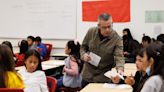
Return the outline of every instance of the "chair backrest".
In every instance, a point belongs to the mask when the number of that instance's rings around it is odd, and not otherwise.
[[[24,61],[17,61],[16,63],[16,67],[21,66],[25,65],[24,64]]]
[[[49,76],[46,76],[47,80],[47,84],[48,86],[49,92],[55,92],[57,84],[57,80],[53,77]]]
[[[24,92],[24,90],[23,89],[15,88],[0,88],[0,92]]]
[[[23,54],[15,53],[16,61],[16,67],[21,66],[25,65],[24,64],[24,60],[23,62],[25,54]]]
[[[47,50],[46,55],[44,60],[49,60],[50,58],[51,51],[53,46],[52,45],[52,44],[45,43],[45,45]]]

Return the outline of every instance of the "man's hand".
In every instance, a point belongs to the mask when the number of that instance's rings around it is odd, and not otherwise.
[[[92,59],[91,58],[88,53],[85,53],[83,56],[84,61],[88,62]]]
[[[123,52],[124,56],[127,56],[131,53],[126,52]]]
[[[123,76],[124,74],[124,73],[123,69],[119,69],[118,72],[119,74]]]
[[[114,77],[111,77],[111,79],[113,83],[119,83],[120,81],[120,77],[118,75]]]

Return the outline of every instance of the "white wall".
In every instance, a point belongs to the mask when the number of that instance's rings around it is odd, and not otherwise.
[[[142,39],[143,33],[150,36],[156,38],[157,35],[161,33],[164,33],[164,23],[145,23],[145,11],[150,10],[164,10],[164,0],[131,0],[131,21],[126,23],[114,23],[114,29],[118,32],[121,37],[122,35],[122,30],[125,28],[130,28],[131,31],[134,38],[141,42],[141,37]],[[78,32],[77,33],[77,38],[80,40],[82,40],[85,34],[89,27],[98,25],[96,24],[98,23],[88,22],[82,22],[82,9],[81,4],[82,0],[78,0],[78,9],[77,13],[78,17],[77,24],[78,22],[77,28]],[[161,29],[161,31],[160,33],[156,33],[155,30],[156,29]]]
[[[77,9],[76,11],[77,4],[77,0],[0,0],[0,15],[1,13],[0,21],[1,28],[0,26],[0,37],[8,37],[23,38],[28,36],[29,35],[38,36],[38,35],[42,37],[43,38],[56,39],[74,39],[76,36],[76,28],[77,22],[76,24],[77,17],[76,19]],[[67,33],[65,32],[66,30],[67,32]]]
[[[145,23],[145,11],[150,10],[164,10],[164,0],[131,0],[131,21],[127,23],[114,23],[114,28],[122,37],[122,30],[125,28],[130,28],[133,36],[136,39],[140,42],[143,34],[144,33],[149,36],[152,37],[156,38],[156,34],[157,36],[158,34],[156,31],[155,33],[155,29],[161,29],[161,31],[159,31],[159,34],[162,33],[164,33],[164,23]],[[81,43],[89,27],[96,26],[97,24],[97,22],[83,22],[82,19],[82,8],[81,4],[82,0],[77,0],[77,38]],[[54,49],[52,53],[63,52],[64,52],[63,47],[64,49],[66,42],[69,40],[51,39],[43,39],[43,42],[48,42],[53,44],[54,45]],[[14,46],[17,46],[17,42],[21,40],[22,39],[10,39],[2,38],[4,39],[0,39],[0,42],[4,40],[10,40]],[[15,48],[16,50],[16,47]]]

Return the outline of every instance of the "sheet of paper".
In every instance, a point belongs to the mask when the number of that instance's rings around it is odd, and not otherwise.
[[[94,53],[90,52],[89,54],[91,58],[91,61],[90,59],[89,63],[95,66],[99,66],[98,65],[101,59],[102,58]]]
[[[106,88],[113,88],[124,89],[128,89],[131,88],[129,89],[133,88],[129,85],[125,84],[116,84],[104,83],[103,87]]]
[[[122,79],[124,80],[124,77],[115,71],[107,71],[104,75],[109,78],[118,76]]]

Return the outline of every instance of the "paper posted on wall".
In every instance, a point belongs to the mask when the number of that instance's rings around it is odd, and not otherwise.
[[[118,76],[122,79],[124,80],[124,77],[115,71],[107,71],[104,75],[109,78],[115,77]]]
[[[89,55],[91,58],[92,59],[88,62],[91,64],[97,67],[101,59],[101,57],[92,52],[90,52]]]

